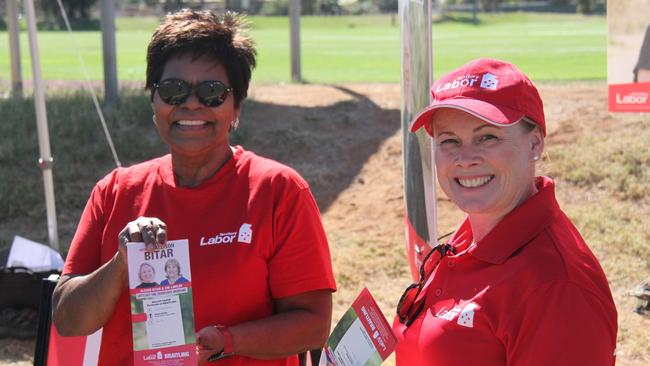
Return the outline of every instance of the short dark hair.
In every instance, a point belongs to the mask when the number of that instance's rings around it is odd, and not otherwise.
[[[145,89],[150,91],[152,100],[154,93],[154,84],[160,81],[165,65],[171,58],[186,54],[191,54],[194,60],[205,56],[213,58],[223,66],[228,76],[230,85],[233,89],[234,102],[237,108],[246,97],[253,69],[256,65],[256,53],[254,41],[246,34],[248,27],[248,23],[245,17],[234,12],[228,11],[221,15],[207,10],[203,11],[184,9],[177,12],[168,14],[156,29],[149,44],[147,51],[147,65]]]

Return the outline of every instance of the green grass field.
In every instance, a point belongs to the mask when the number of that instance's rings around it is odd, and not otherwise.
[[[492,57],[506,59],[518,65],[535,80],[578,80],[606,78],[606,18],[601,16],[589,17],[574,15],[561,15],[514,13],[510,14],[481,15],[479,25],[470,24],[465,20],[436,22],[433,27],[434,75],[439,75],[471,59],[479,57]],[[303,17],[301,23],[302,71],[305,81],[312,83],[370,82],[400,82],[400,36],[398,18],[387,15],[356,17]],[[101,36],[99,32],[76,32],[71,36],[64,32],[43,32],[38,37],[43,77],[47,79],[80,80],[84,77],[79,64],[76,48],[80,48],[91,79],[98,80],[103,76],[101,61]],[[286,82],[290,80],[288,19],[284,17],[252,17],[252,35],[258,43],[259,65],[252,78],[257,83]],[[158,20],[151,18],[117,18],[118,75],[121,80],[144,80],[146,46]],[[31,79],[31,71],[27,36],[24,31],[21,35],[22,64],[24,78]],[[8,79],[10,75],[8,43],[4,40],[0,49],[0,78]],[[7,40],[7,32],[0,32],[0,39]]]

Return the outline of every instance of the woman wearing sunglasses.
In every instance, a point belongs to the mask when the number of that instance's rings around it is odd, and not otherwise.
[[[468,216],[445,244],[436,247],[423,259],[419,282],[408,287],[399,302],[394,327],[399,342],[396,352],[397,366],[459,366],[614,365],[617,329],[617,313],[606,278],[598,262],[572,223],[559,207],[555,197],[553,179],[535,175],[536,165],[543,153],[546,126],[542,102],[536,88],[527,76],[510,63],[491,59],[475,60],[440,78],[431,88],[433,102],[415,118],[411,125],[411,132],[424,127],[434,140],[435,162],[438,180],[444,192]]]
[[[65,335],[90,334],[103,326],[99,365],[133,365],[130,306],[127,288],[126,242],[142,241],[155,247],[164,247],[166,240],[188,239],[189,245],[197,345],[200,361],[222,359],[226,365],[294,365],[298,352],[322,346],[328,334],[331,318],[331,293],[335,288],[328,246],[317,207],[306,182],[292,169],[229,144],[228,131],[237,127],[243,100],[246,96],[256,53],[252,40],[245,35],[244,19],[232,13],[218,15],[211,12],[183,10],[166,16],[155,32],[148,47],[146,88],[150,91],[154,122],[161,137],[169,147],[170,154],[127,168],[116,169],[99,182],[93,190],[70,248],[63,274],[53,296],[54,321],[59,332]]]

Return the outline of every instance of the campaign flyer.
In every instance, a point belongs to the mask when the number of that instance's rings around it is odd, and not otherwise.
[[[650,112],[650,1],[644,0],[612,0],[607,3],[608,31],[608,46],[607,50],[608,64],[608,98],[609,112]]]
[[[325,348],[321,354],[319,366],[378,366],[396,349],[396,338],[392,332],[392,329],[367,288],[364,289],[335,327],[327,341]]]
[[[153,250],[146,249],[144,242],[127,243],[128,267],[133,337],[134,366],[169,366],[196,365],[197,359],[195,348],[195,332],[188,241],[184,240],[168,241],[164,248]]]

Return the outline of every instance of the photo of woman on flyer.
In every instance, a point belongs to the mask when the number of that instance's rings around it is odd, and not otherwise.
[[[176,258],[171,258],[165,262],[164,268],[165,272],[165,279],[161,281],[160,285],[165,286],[176,284],[186,283],[190,281],[181,274],[181,267],[179,262]]]

